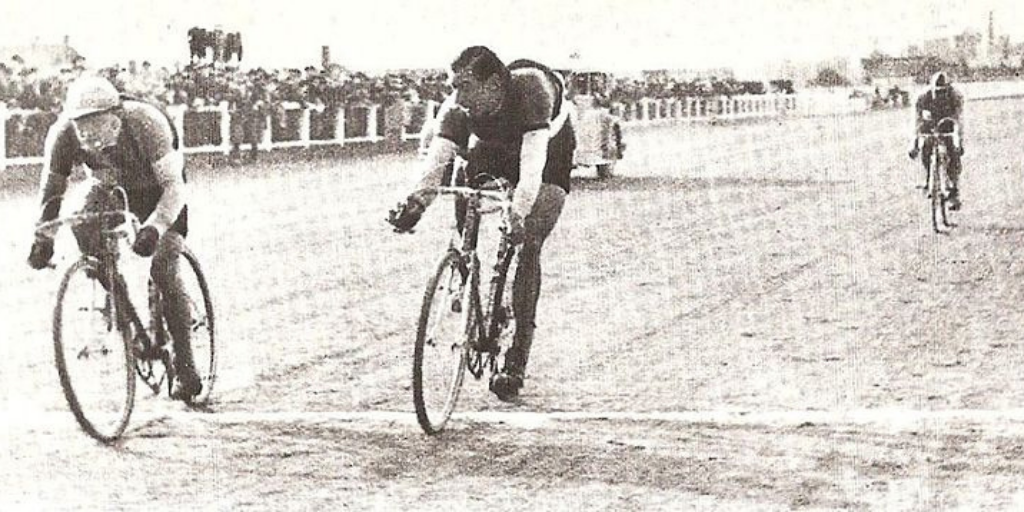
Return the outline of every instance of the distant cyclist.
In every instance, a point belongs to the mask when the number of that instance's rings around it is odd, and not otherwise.
[[[177,399],[188,400],[202,392],[202,384],[195,370],[190,340],[189,301],[180,275],[179,262],[188,228],[183,154],[178,149],[178,134],[167,116],[158,108],[148,103],[123,97],[108,80],[87,75],[70,84],[62,113],[47,134],[41,184],[41,223],[58,217],[69,176],[74,166],[85,163],[91,174],[90,187],[83,207],[84,211],[103,211],[119,207],[109,204],[110,190],[119,185],[127,192],[130,210],[144,221],[133,246],[134,252],[144,257],[152,256],[150,274],[164,296],[168,328],[173,340],[175,357],[174,365],[178,378],[171,395]],[[79,225],[74,231],[80,249],[87,254],[96,254],[102,249],[98,223]],[[33,243],[28,261],[33,268],[42,269],[49,265],[54,249],[54,240],[42,237]]]
[[[514,400],[522,386],[534,333],[536,311],[541,285],[541,253],[543,244],[559,218],[569,189],[575,138],[573,128],[568,118],[569,101],[564,101],[564,86],[560,77],[544,66],[531,61],[517,61],[506,66],[488,47],[474,46],[464,50],[452,64],[454,95],[444,102],[431,129],[432,137],[421,162],[421,178],[415,189],[399,207],[391,212],[390,220],[398,232],[410,231],[434,199],[443,175],[456,155],[468,150],[467,176],[484,173],[509,179],[515,186],[512,217],[513,237],[523,242],[513,288],[513,304],[516,321],[516,332],[503,369],[491,380],[490,389],[502,400]],[[476,144],[470,147],[471,136],[475,136]]]
[[[909,153],[910,159],[916,159],[920,154],[927,175],[930,157],[934,146],[929,138],[922,148],[919,143],[921,134],[937,132],[944,133],[955,133],[955,137],[946,141],[950,158],[950,165],[948,171],[949,187],[949,206],[951,210],[959,210],[961,206],[959,194],[959,178],[962,170],[963,140],[963,127],[962,122],[963,96],[952,87],[949,77],[945,72],[937,72],[931,77],[929,89],[921,94],[916,101],[916,118],[914,139]],[[945,119],[951,119],[954,123],[937,124]]]

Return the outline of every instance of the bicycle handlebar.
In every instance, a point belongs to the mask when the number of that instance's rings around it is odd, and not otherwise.
[[[442,195],[454,195],[465,198],[476,197],[493,201],[499,203],[510,202],[509,193],[507,190],[485,190],[462,186],[440,186],[437,190]]]
[[[75,226],[94,221],[101,221],[112,218],[123,219],[117,226],[109,229],[103,229],[104,232],[119,238],[126,238],[136,235],[141,227],[138,217],[130,211],[124,210],[78,213],[43,222],[37,224],[35,231],[37,237],[52,238],[60,228],[66,225]]]
[[[117,226],[110,228],[102,228],[103,233],[116,238],[132,238],[137,235],[141,224],[139,218],[129,210],[127,193],[123,187],[116,186],[108,190],[109,198],[114,198],[120,202],[120,208],[104,211],[76,213],[48,221],[41,222],[36,225],[35,233],[37,238],[52,238],[60,228],[66,225],[75,226],[94,221],[100,222],[113,218],[121,219]]]
[[[511,211],[511,194],[512,190],[507,181],[501,179],[490,182],[495,185],[497,189],[477,188],[467,186],[445,185],[437,187],[437,190],[440,195],[453,195],[462,198],[469,198],[473,197],[490,201],[495,204],[488,208],[480,208],[480,214],[487,214],[502,211],[507,213]]]

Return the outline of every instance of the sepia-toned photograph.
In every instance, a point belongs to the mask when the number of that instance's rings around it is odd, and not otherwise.
[[[0,5],[0,511],[627,511],[1024,510],[1024,4],[1019,0],[478,0],[474,1],[6,0]]]

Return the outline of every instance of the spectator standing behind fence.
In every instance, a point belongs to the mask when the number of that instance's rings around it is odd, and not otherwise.
[[[250,161],[256,161],[258,157],[258,147],[264,136],[266,128],[266,120],[270,112],[271,99],[265,84],[265,78],[262,70],[253,70],[247,75],[236,75],[229,94],[229,107],[232,119],[230,134],[230,141],[232,145],[231,156],[231,163],[237,165],[240,161],[240,144],[249,144],[250,149],[249,156]]]

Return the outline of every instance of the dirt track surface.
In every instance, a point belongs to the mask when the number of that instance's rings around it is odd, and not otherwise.
[[[905,156],[909,112],[720,127],[665,126],[629,129],[627,158],[611,182],[580,176],[545,253],[543,293],[529,377],[521,404],[501,404],[487,393],[485,383],[469,380],[448,433],[425,437],[415,424],[410,391],[412,340],[423,286],[446,240],[451,205],[434,207],[413,236],[394,235],[380,220],[409,180],[411,156],[206,169],[194,172],[191,243],[208,268],[220,321],[221,378],[209,411],[195,411],[142,393],[126,438],[115,447],[100,446],[79,432],[63,399],[52,363],[49,323],[57,272],[31,272],[25,264],[35,199],[28,194],[3,193],[0,257],[4,354],[0,368],[0,510],[196,508],[218,510],[431,509],[765,509],[1019,509],[1024,506],[1024,260],[1024,194],[1019,126],[1024,100],[969,103],[964,208],[951,235],[933,235],[920,190],[923,172]],[[58,257],[65,265],[73,255],[63,239]]]

